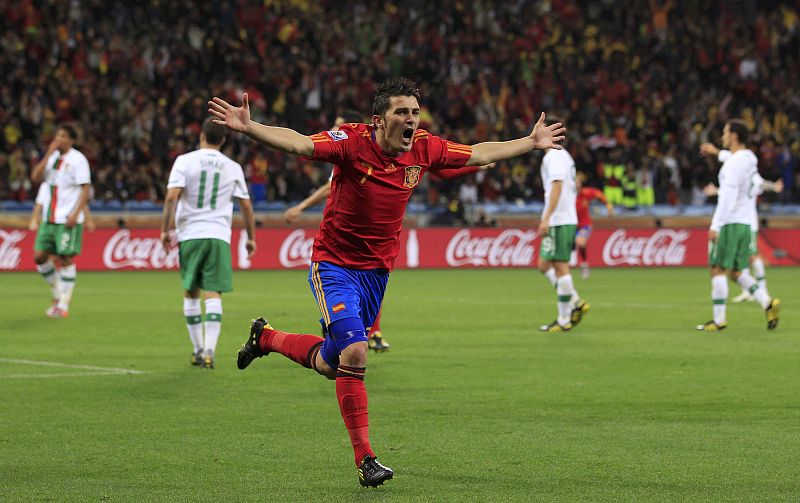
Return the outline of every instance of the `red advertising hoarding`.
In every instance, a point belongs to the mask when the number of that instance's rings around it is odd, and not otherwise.
[[[538,256],[539,235],[533,228],[425,228],[404,230],[400,236],[401,251],[396,263],[396,268],[475,268],[498,267],[535,267]],[[707,265],[707,230],[698,228],[620,229],[596,229],[590,239],[588,253],[590,264],[599,267],[619,267],[642,266],[650,267],[703,266]],[[158,229],[100,229],[93,232],[84,232],[82,254],[75,260],[81,270],[162,270],[178,268],[178,250],[175,244],[167,253],[161,248]],[[248,260],[244,245],[246,236],[243,230],[234,230],[232,244],[234,268],[255,270],[307,268],[316,229],[270,229],[257,229],[258,253]],[[33,254],[35,232],[21,229],[0,229],[0,271],[34,271]],[[764,229],[759,234],[759,250],[770,265],[800,265],[800,229]]]

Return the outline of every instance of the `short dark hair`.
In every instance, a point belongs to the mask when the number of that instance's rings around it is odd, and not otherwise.
[[[381,116],[386,112],[389,107],[390,98],[396,96],[414,96],[419,102],[420,98],[420,93],[414,81],[403,77],[393,77],[379,84],[376,89],[376,93],[373,100],[373,114]]]
[[[729,131],[737,135],[738,142],[742,144],[746,144],[749,138],[749,129],[747,125],[743,120],[739,119],[733,119],[726,122],[726,124],[729,128]]]
[[[337,116],[343,118],[346,123],[363,123],[363,116],[358,112],[351,109],[347,109]]]
[[[70,138],[73,142],[77,142],[78,138],[78,134],[77,129],[74,125],[70,124],[63,124],[58,127],[65,132]]]
[[[562,123],[563,126],[563,121],[560,117],[553,115],[546,115],[544,123],[545,126],[550,126],[557,123]]]
[[[202,131],[205,136],[206,142],[213,145],[220,145],[226,140],[227,130],[225,126],[215,123],[213,117],[207,117],[202,124]]]

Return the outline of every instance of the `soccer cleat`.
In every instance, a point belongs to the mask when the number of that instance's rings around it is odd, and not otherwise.
[[[590,305],[586,302],[580,298],[576,303],[571,312],[570,319],[572,327],[578,324],[582,321],[582,317],[590,311]]]
[[[724,322],[720,324],[715,323],[713,320],[703,324],[695,326],[696,330],[710,332],[716,332],[724,330],[728,326]]]
[[[259,341],[261,334],[265,328],[272,329],[268,322],[262,316],[252,321],[249,337],[237,354],[237,367],[241,370],[246,368],[256,358],[263,357],[269,353],[260,349],[259,345]]]
[[[57,305],[58,303],[58,299],[53,299],[53,300],[50,307],[46,310],[46,315],[49,317],[55,317],[54,315],[58,309]]]
[[[377,459],[368,455],[364,457],[361,465],[357,468],[357,472],[360,484],[365,487],[376,487],[384,484],[384,482],[393,478],[393,471],[387,467],[378,462]]]
[[[194,366],[201,366],[203,362],[203,356],[202,351],[196,351],[198,352],[193,352],[190,358],[190,364]]]
[[[768,306],[765,311],[767,320],[767,328],[771,330],[776,328],[778,324],[779,318],[780,300],[776,298],[772,298]]]
[[[201,367],[207,369],[214,369],[214,350],[207,350],[203,353]]]
[[[56,319],[59,318],[67,318],[68,316],[68,311],[64,310],[61,309],[56,306],[48,310],[46,314],[50,318]]]
[[[746,302],[750,302],[755,301],[755,299],[749,292],[743,291],[742,293],[735,297],[733,297],[732,302],[737,303]]]
[[[568,332],[572,329],[573,325],[572,323],[568,323],[565,325],[560,325],[557,320],[548,325],[543,325],[539,327],[539,330],[543,332],[556,333]]]
[[[376,352],[380,352],[387,351],[391,347],[389,343],[383,339],[381,331],[376,331],[370,334],[368,342],[369,348]]]

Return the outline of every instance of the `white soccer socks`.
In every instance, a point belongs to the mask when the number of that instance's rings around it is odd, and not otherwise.
[[[45,263],[36,265],[37,270],[48,284],[50,286],[52,297],[55,301],[59,301],[60,295],[59,274],[56,270],[52,262],[46,261]]]
[[[184,302],[183,309],[188,331],[193,347],[193,352],[196,353],[203,351],[203,334],[202,315],[200,299],[184,298]]]
[[[205,349],[207,353],[210,349],[214,353],[221,330],[222,316],[222,302],[221,298],[209,298],[205,300]]]
[[[571,274],[567,274],[556,279],[556,288],[558,299],[558,321],[559,325],[566,326],[571,322],[572,302],[573,295],[578,295],[574,288]]]
[[[719,326],[726,324],[726,301],[728,294],[728,285],[726,276],[722,274],[719,275],[716,275],[711,278],[711,284],[712,288],[711,292],[711,296],[713,304],[713,321]]]
[[[740,274],[737,281],[743,290],[750,292],[763,309],[766,309],[769,305],[770,300],[765,288],[760,288],[756,280],[753,278],[748,269],[744,269]]]
[[[62,266],[60,270],[59,287],[60,293],[58,299],[58,309],[64,312],[68,311],[75,285],[77,270],[75,263],[67,266]]]

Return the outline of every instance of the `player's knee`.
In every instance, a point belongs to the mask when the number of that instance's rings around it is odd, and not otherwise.
[[[352,367],[366,367],[368,350],[368,342],[357,342],[350,345],[343,350],[340,356],[340,363]]]
[[[34,255],[34,262],[38,265],[42,265],[47,262],[47,261],[49,257],[47,253],[37,251]]]
[[[545,272],[551,267],[551,263],[549,261],[542,259],[540,259],[538,263],[538,270],[543,273],[547,273]]]

